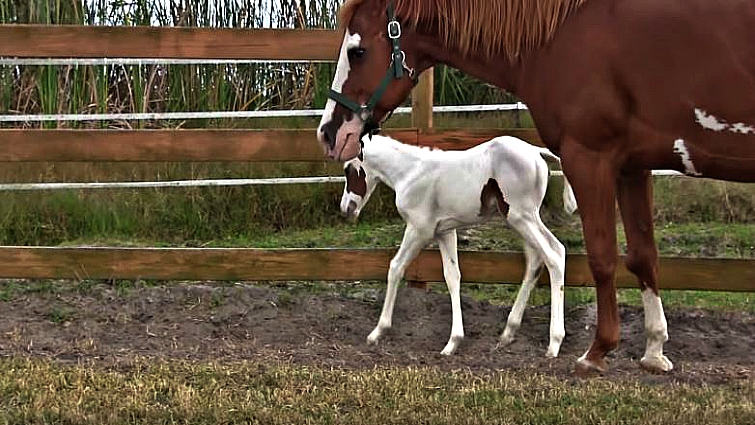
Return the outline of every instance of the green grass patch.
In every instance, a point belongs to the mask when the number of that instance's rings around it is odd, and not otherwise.
[[[175,424],[261,423],[270,424],[311,423],[326,424],[338,423],[509,424],[519,423],[536,424],[574,423],[585,424],[672,424],[751,423],[755,418],[755,384],[746,381],[719,386],[669,385],[646,384],[630,381],[589,380],[568,382],[540,375],[511,372],[479,373],[461,371],[447,372],[429,368],[382,369],[351,371],[270,363],[234,363],[230,364],[151,361],[137,361],[128,367],[110,368],[82,365],[65,367],[47,360],[0,359],[0,420],[4,423],[45,424]]]

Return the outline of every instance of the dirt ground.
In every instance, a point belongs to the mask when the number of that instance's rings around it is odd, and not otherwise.
[[[0,355],[44,356],[66,362],[83,360],[126,362],[135,356],[189,359],[280,361],[325,367],[370,368],[377,366],[431,366],[446,370],[531,370],[558,377],[572,378],[574,361],[587,347],[594,333],[595,306],[566,306],[566,337],[558,359],[544,358],[548,337],[549,306],[528,307],[516,341],[509,347],[492,352],[511,306],[498,306],[464,297],[462,303],[466,337],[456,354],[449,358],[438,355],[449,337],[451,310],[447,295],[402,286],[398,294],[393,328],[377,346],[366,345],[366,336],[376,324],[385,289],[366,289],[346,294],[292,292],[286,287],[243,285],[177,284],[168,286],[133,288],[124,293],[104,284],[86,291],[24,293],[0,304]],[[755,316],[749,314],[716,312],[693,309],[667,310],[670,338],[665,351],[677,368],[667,375],[652,375],[640,370],[638,361],[644,351],[643,318],[641,308],[621,307],[622,344],[609,358],[611,369],[607,377],[636,379],[645,382],[694,382],[718,383],[755,379]]]

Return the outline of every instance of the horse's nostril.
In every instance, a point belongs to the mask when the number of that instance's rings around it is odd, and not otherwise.
[[[335,131],[334,126],[332,122],[321,126],[320,131],[322,134],[323,142],[332,149],[334,147],[335,139]]]

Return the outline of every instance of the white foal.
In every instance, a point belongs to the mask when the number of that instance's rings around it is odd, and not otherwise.
[[[344,214],[357,218],[380,180],[395,191],[397,209],[407,225],[400,248],[390,264],[387,280],[387,290],[379,322],[367,339],[369,343],[375,343],[391,325],[397,287],[407,267],[420,251],[434,240],[438,243],[453,310],[451,336],[441,354],[450,355],[456,350],[464,335],[460,302],[460,271],[458,262],[456,229],[481,224],[499,214],[523,236],[526,269],[521,288],[500,339],[499,345],[509,344],[520,326],[525,306],[544,264],[549,271],[551,287],[551,307],[550,340],[546,356],[556,357],[565,334],[563,315],[565,248],[542,223],[539,212],[548,185],[549,171],[545,158],[560,161],[551,152],[514,137],[499,137],[465,151],[441,151],[404,144],[385,136],[373,136],[371,140],[364,137],[363,158],[345,162],[346,185],[341,201],[341,209]],[[565,209],[571,214],[578,207],[570,186],[565,180],[563,199]]]

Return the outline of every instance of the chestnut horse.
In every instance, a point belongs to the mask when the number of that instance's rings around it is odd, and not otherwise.
[[[590,267],[597,291],[597,326],[593,343],[577,363],[578,373],[603,372],[608,368],[604,356],[619,344],[619,318],[614,277],[618,261],[615,206],[617,199],[627,240],[626,266],[639,280],[645,312],[646,349],[640,365],[651,371],[669,371],[674,366],[662,352],[668,333],[657,282],[658,254],[653,231],[651,171],[655,169],[674,169],[693,176],[744,182],[755,180],[755,2],[746,0],[347,0],[340,12],[344,38],[328,104],[316,135],[330,158],[344,162],[360,154],[360,135],[374,131],[387,114],[408,97],[419,73],[441,62],[517,95],[528,106],[544,145],[561,157],[564,173],[572,184],[579,207]]]

